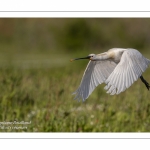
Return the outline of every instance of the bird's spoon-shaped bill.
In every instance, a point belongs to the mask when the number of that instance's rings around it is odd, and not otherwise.
[[[90,59],[91,56],[86,56],[88,57],[76,58],[74,59],[70,59],[70,62],[77,60],[84,59]]]

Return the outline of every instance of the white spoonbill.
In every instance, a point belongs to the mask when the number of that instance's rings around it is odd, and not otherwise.
[[[150,86],[148,82],[143,78],[142,74],[148,67],[150,63],[150,60],[144,57],[138,50],[129,48],[125,49],[121,48],[112,48],[106,52],[99,54],[91,54],[86,57],[73,59],[69,60],[71,61],[83,59],[88,59],[90,60],[83,75],[80,85],[77,90],[72,94],[76,94],[75,99],[76,99],[85,101],[93,91],[99,84],[105,83],[106,85],[104,89],[108,91],[106,92],[111,94],[110,95],[118,94],[124,91],[128,88],[136,81],[137,81],[139,77],[143,83],[144,83],[148,90],[150,89]]]

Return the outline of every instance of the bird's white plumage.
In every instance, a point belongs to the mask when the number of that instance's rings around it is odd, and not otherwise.
[[[114,94],[118,94],[124,91],[132,85],[142,74],[146,69],[147,68],[149,63],[145,57],[143,57],[143,55],[136,50],[132,49],[125,51],[122,55],[121,60],[118,64],[114,70],[110,75],[105,82],[107,84],[105,88],[106,90],[109,89],[108,92],[109,93],[113,95]],[[116,93],[112,93],[113,91],[114,88],[116,91]]]
[[[98,85],[105,82],[105,81],[114,69],[116,67],[116,63],[115,63],[111,61],[89,61],[89,62],[86,69],[84,73],[79,87],[73,94],[77,94],[76,95],[75,99],[82,99],[83,101],[89,97],[89,96]]]
[[[146,69],[150,63],[150,60],[146,58],[138,51],[134,49],[122,49],[116,48],[118,49],[113,49],[107,54],[112,57],[109,58],[111,59],[104,60],[103,56],[101,59],[103,58],[103,60],[95,61],[89,61],[89,62],[84,73],[79,87],[74,93],[77,96],[74,98],[79,100],[82,99],[83,101],[89,97],[89,96],[98,85],[102,83],[105,83],[106,85],[104,89],[108,91],[106,92],[112,94],[110,95],[118,94],[124,91],[132,85],[142,74]],[[118,63],[114,60],[120,60]],[[110,54],[111,51],[111,56]]]

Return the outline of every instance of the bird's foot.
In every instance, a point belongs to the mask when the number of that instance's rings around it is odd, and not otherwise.
[[[146,87],[147,87],[148,91],[150,88],[150,86],[148,82],[146,81],[144,82]]]
[[[148,90],[150,90],[150,85],[143,77],[142,75],[141,77],[140,77],[142,81],[145,85]]]

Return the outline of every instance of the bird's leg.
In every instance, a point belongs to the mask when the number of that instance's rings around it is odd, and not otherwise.
[[[144,76],[140,76],[141,81],[144,83],[148,90],[150,89],[150,84],[142,77]]]

